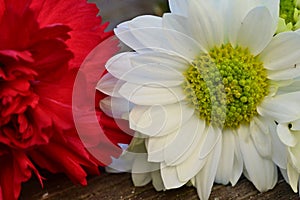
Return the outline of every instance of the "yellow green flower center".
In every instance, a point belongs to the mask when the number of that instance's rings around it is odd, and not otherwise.
[[[299,13],[297,7],[297,0],[280,0],[280,17],[284,19],[285,19],[286,24],[291,23],[294,25],[297,23],[299,17]]]
[[[257,56],[252,55],[247,48],[235,47],[234,49],[229,43],[220,47],[216,47],[210,50],[209,54],[201,54],[197,57],[183,74],[185,78],[183,89],[187,97],[187,101],[194,107],[196,112],[200,119],[206,120],[207,123],[211,123],[220,127],[236,128],[242,123],[249,123],[252,118],[257,114],[257,107],[268,93],[268,85],[267,73],[262,63]]]

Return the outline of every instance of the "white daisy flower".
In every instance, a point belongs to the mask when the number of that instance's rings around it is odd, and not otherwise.
[[[100,80],[98,89],[110,96],[111,105],[105,106],[115,110],[115,117],[129,120],[130,128],[136,131],[136,140],[142,140],[147,154],[143,159],[135,159],[132,171],[135,174],[143,166],[155,171],[155,177],[151,172],[139,179],[133,175],[135,185],[142,185],[150,181],[157,181],[158,173],[164,186],[156,188],[165,189],[177,188],[189,182],[196,186],[200,199],[208,199],[214,182],[235,185],[242,173],[251,181],[259,191],[265,191],[274,187],[277,181],[277,168],[271,159],[275,159],[272,136],[276,131],[277,125],[298,119],[300,107],[300,90],[283,93],[278,91],[282,88],[288,88],[300,74],[300,69],[295,64],[300,63],[300,35],[296,32],[285,32],[275,35],[279,14],[279,0],[169,0],[171,13],[165,13],[163,17],[141,16],[121,24],[115,30],[116,36],[135,51],[118,54],[107,62],[106,67],[109,73]],[[140,144],[132,143],[130,149],[140,148]],[[147,167],[152,165],[158,168]],[[121,108],[117,111],[114,107]]]
[[[277,33],[285,31],[296,30],[300,28],[300,0],[280,0],[280,17],[278,23]]]

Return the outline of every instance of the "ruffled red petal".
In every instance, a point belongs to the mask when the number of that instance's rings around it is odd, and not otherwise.
[[[32,163],[28,158],[24,152],[16,151],[11,151],[10,153],[0,156],[0,170],[1,174],[0,179],[0,197],[3,196],[0,199],[7,200],[13,200],[18,199],[21,189],[21,183],[26,181],[31,177],[32,173],[32,171],[34,171],[41,182],[42,179],[36,169]]]
[[[64,173],[75,183],[79,183],[86,186],[86,179],[87,173],[84,171],[87,170],[91,174],[99,174],[98,167],[97,163],[94,162],[86,151],[77,135],[76,130],[70,130],[62,138],[57,136],[53,137],[50,142],[46,145],[42,145],[33,150],[28,153],[31,158],[41,167],[53,173]]]
[[[58,23],[67,24],[72,30],[70,33],[71,39],[66,42],[66,43],[75,55],[74,59],[70,63],[70,67],[79,67],[84,59],[87,55],[99,42],[112,35],[112,32],[104,32],[108,24],[101,24],[102,21],[100,15],[96,20],[95,16],[98,14],[98,10],[95,4],[86,5],[86,1],[70,0],[54,0],[48,1],[32,0],[31,7],[36,10],[40,10],[38,14],[37,19],[41,27],[47,26],[49,24]],[[52,11],[55,10],[55,13]]]

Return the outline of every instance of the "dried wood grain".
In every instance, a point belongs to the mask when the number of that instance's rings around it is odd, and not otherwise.
[[[38,182],[34,179],[23,185],[23,189],[20,200],[40,200],[44,199],[51,200],[148,200],[152,199],[165,200],[163,199],[174,200],[189,199],[194,200],[198,199],[196,191],[193,187],[186,186],[178,189],[165,191],[166,192],[158,192],[154,190],[151,183],[144,187],[134,187],[131,181],[130,174],[111,174],[103,173],[99,176],[89,177],[88,186],[82,187],[73,185],[67,178],[62,175],[58,175],[50,176],[46,182],[42,190]],[[281,177],[280,178],[279,182],[273,190],[263,193],[259,193],[249,181],[244,178],[241,179],[235,187],[219,185],[214,185],[211,195],[210,200],[243,200],[247,199],[260,200],[295,200],[300,199],[298,195],[294,193]]]

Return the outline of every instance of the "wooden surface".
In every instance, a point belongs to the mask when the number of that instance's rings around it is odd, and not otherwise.
[[[151,183],[144,187],[134,187],[132,184],[130,174],[122,173],[124,174],[111,174],[103,173],[99,176],[89,177],[88,186],[84,187],[74,185],[63,175],[53,175],[49,177],[47,181],[45,181],[44,189],[41,188],[37,180],[33,179],[23,185],[23,188],[20,200],[40,200],[44,199],[51,200],[119,200],[123,199],[130,200],[142,200],[158,199],[162,200],[166,199],[170,200],[193,199],[197,200],[198,198],[195,188],[186,186],[179,189],[171,190],[164,192],[158,192],[154,190]],[[210,199],[213,200],[235,200],[251,199],[255,200],[257,199],[264,200],[268,199],[277,200],[293,200],[300,199],[298,195],[294,193],[280,176],[280,180],[274,189],[265,193],[259,193],[250,182],[243,178],[242,178],[235,187],[219,185],[214,185]]]

